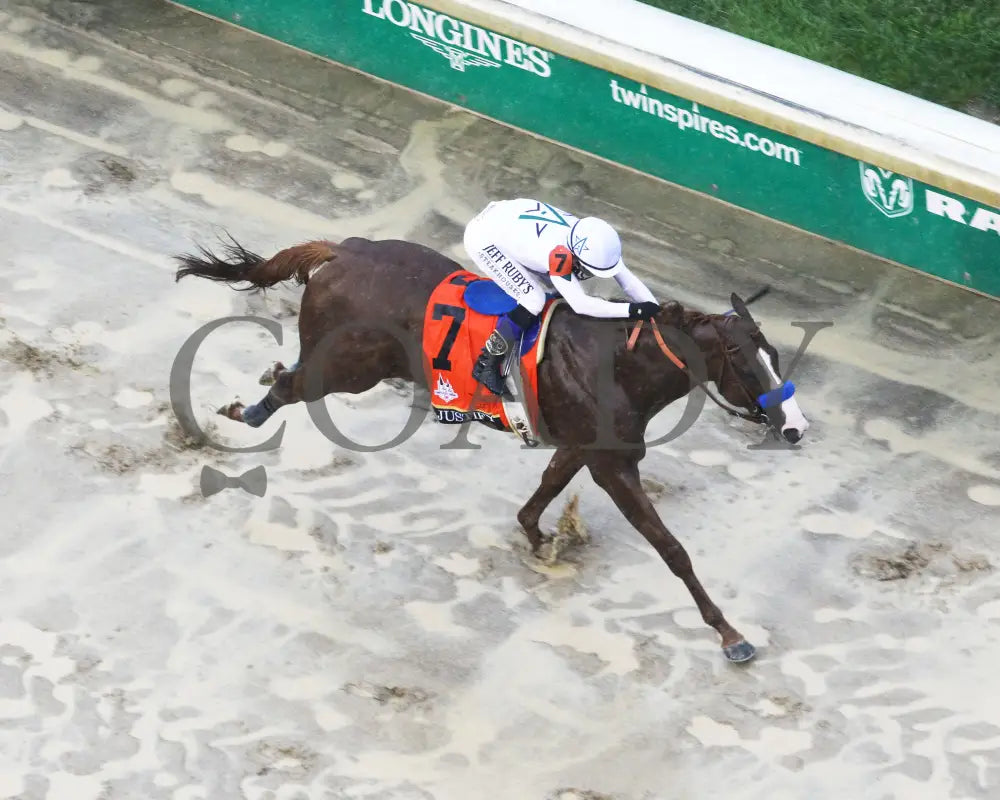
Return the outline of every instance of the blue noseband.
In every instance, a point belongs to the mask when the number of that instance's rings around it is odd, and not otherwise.
[[[793,396],[795,392],[795,387],[792,382],[786,381],[779,387],[768,392],[758,396],[757,401],[762,408],[766,409],[770,407],[779,405]]]

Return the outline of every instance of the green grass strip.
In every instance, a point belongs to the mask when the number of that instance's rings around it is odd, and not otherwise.
[[[955,109],[1000,119],[1000,0],[642,0],[651,5]]]

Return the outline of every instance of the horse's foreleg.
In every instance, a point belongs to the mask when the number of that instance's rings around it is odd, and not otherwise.
[[[569,449],[557,449],[542,476],[539,487],[518,513],[517,517],[531,545],[533,552],[537,552],[542,542],[542,534],[538,525],[541,515],[554,498],[565,488],[583,465],[583,458],[579,452]]]
[[[695,575],[689,555],[680,543],[663,524],[642,488],[637,461],[627,456],[609,454],[592,460],[588,465],[595,482],[605,490],[626,518],[650,543],[676,576],[683,580],[696,604],[704,621],[721,635],[724,654],[731,662],[747,661],[755,655],[755,649],[724,617],[721,611],[710,598]]]

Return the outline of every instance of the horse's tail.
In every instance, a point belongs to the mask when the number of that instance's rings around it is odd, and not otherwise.
[[[293,278],[300,284],[308,283],[310,270],[336,257],[337,251],[334,243],[326,240],[315,240],[283,249],[268,259],[247,250],[234,239],[231,244],[224,245],[228,259],[220,258],[204,247],[198,246],[202,257],[186,254],[175,257],[182,265],[177,271],[175,280],[192,275],[216,281],[236,284],[242,282],[249,283],[247,287],[233,287],[242,290],[267,288]]]

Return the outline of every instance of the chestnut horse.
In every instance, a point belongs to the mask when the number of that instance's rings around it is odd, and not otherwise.
[[[749,661],[756,650],[727,620],[696,577],[689,555],[660,519],[642,487],[638,464],[646,454],[645,429],[653,416],[697,387],[730,413],[766,426],[774,440],[798,441],[808,425],[780,377],[777,355],[738,296],[733,294],[730,314],[705,314],[668,302],[647,331],[624,319],[596,319],[575,314],[564,302],[554,309],[545,340],[546,356],[538,366],[538,400],[543,441],[555,450],[535,492],[516,515],[535,554],[544,540],[538,523],[543,512],[583,466],[686,586],[706,623],[718,632],[725,657],[734,662]],[[289,247],[266,259],[233,242],[223,259],[200,247],[201,256],[181,255],[176,281],[189,274],[255,291],[292,278],[305,285],[298,321],[300,357],[290,370],[276,364],[275,381],[261,402],[245,408],[235,403],[229,415],[257,427],[282,406],[302,401],[311,403],[335,392],[362,393],[386,379],[405,379],[427,389],[420,339],[431,291],[461,265],[424,245],[398,240],[373,241],[355,236],[338,243],[319,240]],[[729,406],[714,397],[705,384],[712,382]]]

